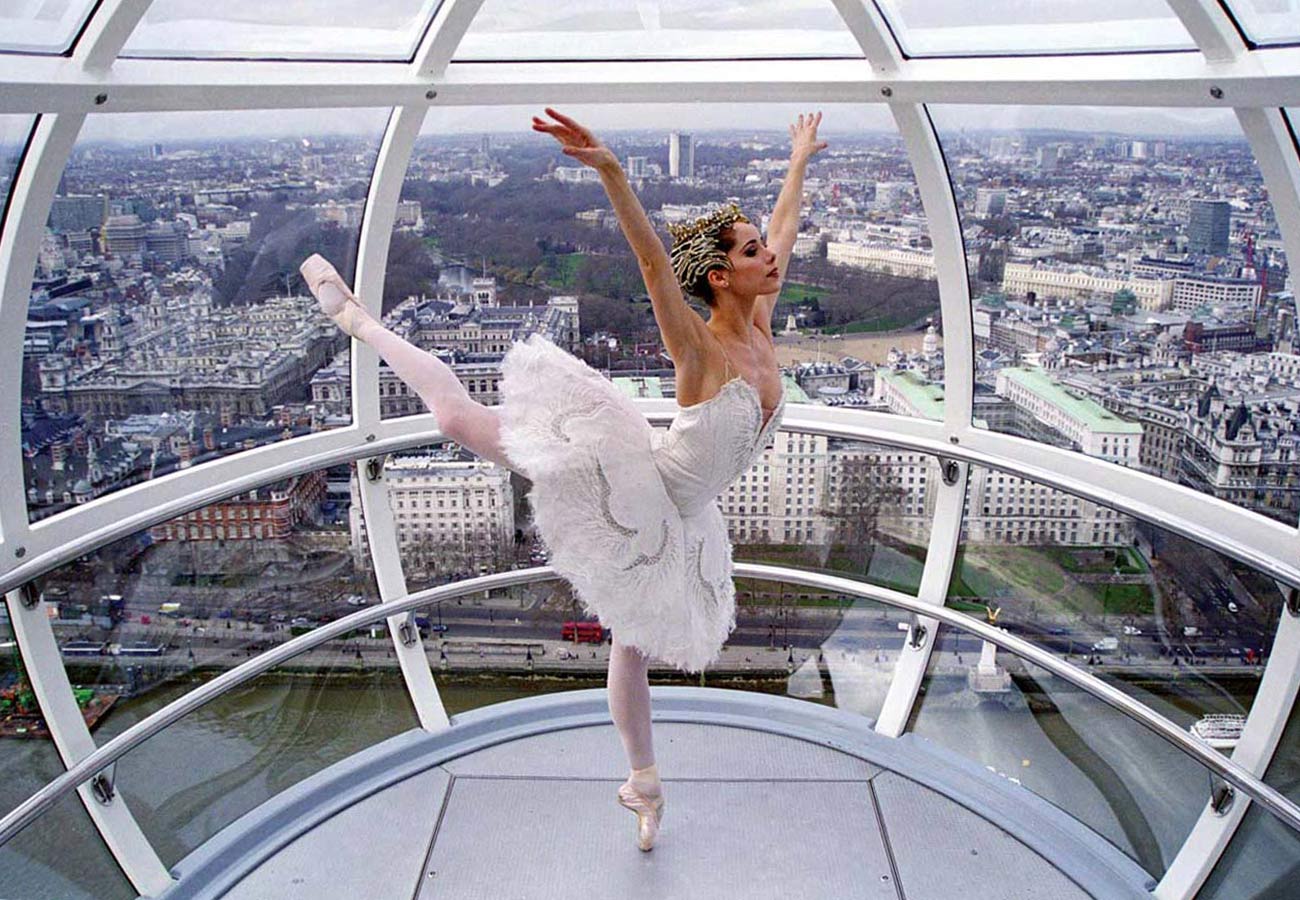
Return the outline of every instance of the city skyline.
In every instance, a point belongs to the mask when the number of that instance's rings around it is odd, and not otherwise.
[[[140,142],[229,139],[233,137],[381,136],[391,111],[386,108],[357,109],[269,110],[209,113],[127,113],[87,117],[80,141]],[[1240,128],[1231,110],[1199,108],[1021,107],[938,105],[930,109],[945,129],[1052,130],[1085,134],[1100,133],[1149,138],[1241,137]],[[796,104],[742,105],[728,111],[725,104],[698,104],[704,115],[683,117],[680,104],[626,107],[558,105],[598,133],[687,130],[697,133],[772,133],[784,140],[786,125],[807,108]],[[541,106],[432,107],[420,134],[516,134],[520,139],[542,140],[528,129],[531,116],[542,113]],[[898,134],[887,107],[825,104],[822,133],[829,137],[868,134]]]

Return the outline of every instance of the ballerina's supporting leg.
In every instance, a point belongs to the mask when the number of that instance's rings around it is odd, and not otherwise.
[[[637,844],[642,851],[649,851],[655,846],[664,810],[665,800],[657,767],[654,760],[648,675],[649,660],[638,649],[615,640],[611,649],[608,678],[608,700],[612,717],[624,746],[631,770],[630,778],[618,789],[618,802],[637,815]]]
[[[649,659],[634,646],[622,644],[615,638],[610,652],[607,688],[609,706],[612,718],[623,744],[630,766],[635,771],[649,769],[655,765],[651,719],[651,706],[648,679]],[[651,787],[657,792],[658,784],[644,786]]]

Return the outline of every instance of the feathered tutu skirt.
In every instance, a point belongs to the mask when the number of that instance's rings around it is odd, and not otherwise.
[[[611,381],[537,334],[512,346],[503,360],[500,390],[501,441],[506,454],[532,483],[528,498],[537,530],[548,550],[552,567],[571,585],[579,602],[621,641],[687,672],[698,672],[714,661],[736,621],[731,549],[717,497],[697,498],[686,515],[679,508],[683,491],[669,489],[657,461],[665,439]]]

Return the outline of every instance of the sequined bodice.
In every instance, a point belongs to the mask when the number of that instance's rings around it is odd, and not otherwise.
[[[747,470],[770,443],[783,415],[784,395],[766,422],[758,391],[739,375],[724,384],[718,393],[705,401],[681,408],[666,434],[661,431],[654,451],[655,461],[669,494],[684,515],[697,512],[713,501],[741,474]]]

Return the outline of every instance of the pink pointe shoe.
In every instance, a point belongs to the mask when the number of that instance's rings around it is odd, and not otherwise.
[[[664,812],[665,800],[663,796],[651,797],[638,790],[629,783],[624,783],[618,790],[618,803],[637,815],[637,846],[643,851],[651,851],[655,843]]]
[[[360,325],[372,318],[357,300],[348,286],[333,266],[319,254],[314,254],[301,264],[300,272],[307,286],[316,298],[323,312],[329,317],[347,334],[357,338]]]

